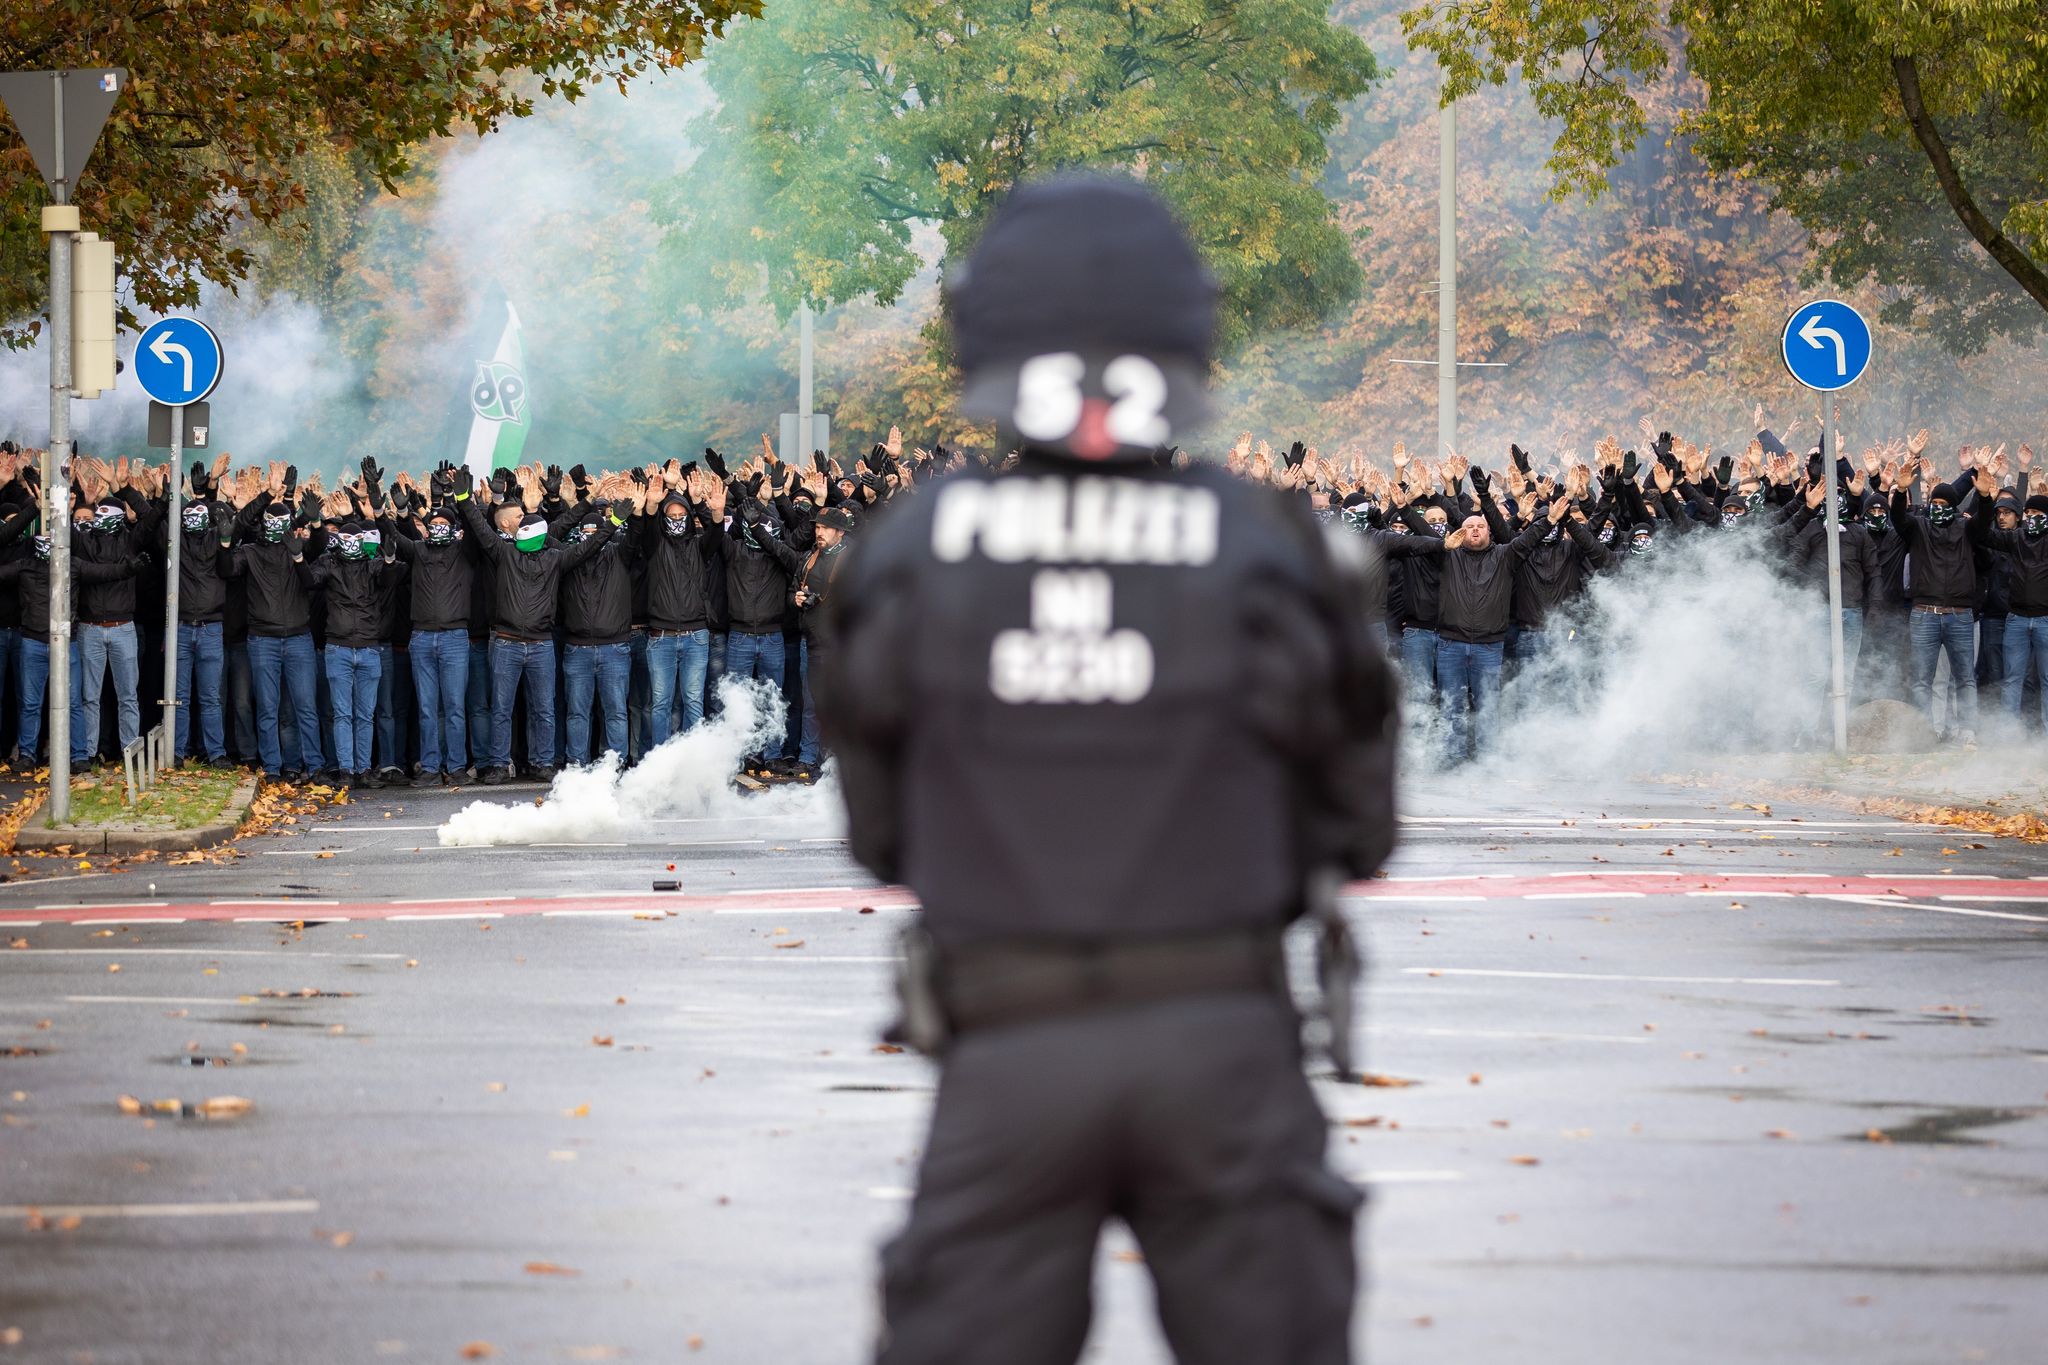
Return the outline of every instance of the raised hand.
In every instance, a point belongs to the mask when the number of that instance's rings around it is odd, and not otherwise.
[[[2018,447],[2017,456],[2017,462],[2019,470],[2024,472],[2029,470],[2034,457],[2034,453],[2030,445],[2023,443]]]
[[[1916,459],[1924,452],[1931,440],[1931,433],[1929,429],[1923,428],[1908,438],[1906,445],[1907,453]]]

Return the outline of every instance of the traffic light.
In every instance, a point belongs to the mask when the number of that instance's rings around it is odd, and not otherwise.
[[[73,239],[71,334],[72,340],[72,386],[77,397],[88,400],[113,387],[118,368],[115,351],[115,244],[90,232],[79,232]]]

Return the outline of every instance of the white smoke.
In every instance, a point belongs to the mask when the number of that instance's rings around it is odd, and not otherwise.
[[[780,692],[767,683],[726,678],[719,685],[720,714],[650,750],[636,767],[624,770],[617,754],[607,754],[595,764],[560,772],[540,803],[475,801],[453,815],[438,832],[443,847],[612,842],[646,832],[655,821],[733,816],[784,816],[826,837],[836,832],[841,820],[835,784],[778,787],[748,795],[734,789],[732,780],[746,755],[780,746],[785,734],[785,704]]]

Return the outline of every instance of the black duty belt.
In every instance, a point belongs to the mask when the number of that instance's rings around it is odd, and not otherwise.
[[[1191,995],[1243,991],[1287,996],[1287,976],[1279,929],[1208,935],[1117,941],[989,944],[945,953],[935,983],[948,1025],[957,1033],[1021,1023],[1080,1012],[1155,1002]]]

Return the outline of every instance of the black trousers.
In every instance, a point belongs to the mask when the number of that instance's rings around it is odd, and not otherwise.
[[[1244,994],[1195,997],[988,1030],[958,1039],[945,1059],[932,1127],[908,1227],[884,1249],[883,1365],[1068,1365],[1084,1346],[1091,1314],[1091,1272],[1100,1228],[1112,1216],[1128,1222],[1154,1279],[1161,1323],[1179,1365],[1346,1365],[1357,1280],[1353,1227],[1364,1194],[1323,1165],[1328,1127],[1301,1069],[1297,1020],[1284,1000]]]

